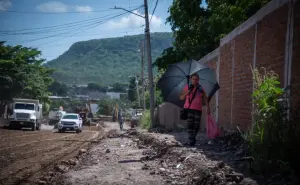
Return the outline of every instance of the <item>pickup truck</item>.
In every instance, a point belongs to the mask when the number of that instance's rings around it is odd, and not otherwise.
[[[82,132],[82,119],[79,114],[71,113],[67,113],[65,114],[64,114],[58,123],[58,132],[72,131],[76,131],[78,133]]]

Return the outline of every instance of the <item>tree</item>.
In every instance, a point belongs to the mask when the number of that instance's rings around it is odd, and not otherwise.
[[[123,87],[125,86],[119,83],[114,83],[112,86],[112,87],[111,91],[116,92],[126,92],[126,89]]]
[[[107,89],[98,84],[94,83],[88,83],[87,89],[90,91],[94,91],[105,92],[107,91]]]
[[[130,78],[129,85],[128,96],[128,100],[132,102],[136,101],[137,99],[136,86],[135,77],[131,77],[133,78]]]
[[[160,69],[165,69],[169,63],[170,64],[190,59],[194,59],[198,60],[210,52],[219,46],[219,40],[240,24],[249,18],[259,10],[263,6],[271,0],[250,0],[246,1],[242,0],[206,0],[207,7],[201,7],[202,0],[193,0],[189,1],[183,0],[174,0],[169,9],[170,16],[167,18],[167,22],[170,23],[175,38],[174,47],[164,50],[161,57],[158,58],[155,63]]]
[[[155,106],[157,106],[163,103],[164,102],[161,92],[162,91],[158,88],[155,89]],[[145,92],[145,96],[146,108],[149,109],[150,107],[150,95],[149,90],[146,90]],[[159,80],[162,76],[164,74],[165,70],[159,70],[157,74],[154,79],[154,83],[156,84],[156,88],[157,87],[157,84]]]
[[[49,102],[49,97],[50,93],[48,90],[49,85],[53,82],[53,80],[50,75],[54,72],[52,71],[54,70],[43,67],[42,64],[45,60],[43,59],[38,59],[41,53],[41,52],[36,49],[24,47],[19,45],[17,46],[11,46],[5,45],[5,42],[0,42],[0,103],[2,107],[12,100],[13,97],[18,97],[27,98],[38,99],[43,102]]]
[[[112,115],[113,113],[114,106],[115,106],[117,102],[115,100],[108,98],[104,98],[103,100],[102,98],[98,104],[99,105],[98,114],[103,115]]]
[[[68,93],[68,89],[67,85],[63,83],[59,83],[58,81],[54,81],[49,87],[48,89],[53,95],[60,96],[66,96]]]

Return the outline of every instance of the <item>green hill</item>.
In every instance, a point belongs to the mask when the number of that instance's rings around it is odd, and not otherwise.
[[[57,81],[69,84],[85,84],[92,82],[103,84],[124,83],[128,83],[128,76],[133,75],[136,73],[140,73],[141,69],[141,54],[139,51],[140,41],[144,39],[144,35],[135,35],[133,36],[128,36],[113,38],[98,39],[74,43],[68,50],[56,59],[46,63],[45,66],[56,69],[56,71],[53,76]],[[173,39],[171,33],[151,33],[152,54],[153,62],[162,52],[165,49],[172,46]],[[147,70],[147,61],[145,64]]]

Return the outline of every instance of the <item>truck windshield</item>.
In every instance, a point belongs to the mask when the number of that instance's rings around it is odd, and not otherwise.
[[[62,119],[78,119],[77,115],[64,115]]]
[[[30,104],[16,103],[15,105],[15,109],[19,109],[32,110],[36,110],[34,108],[34,104]]]

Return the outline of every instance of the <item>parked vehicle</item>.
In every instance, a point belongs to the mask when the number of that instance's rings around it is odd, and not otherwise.
[[[49,117],[49,121],[48,124],[51,125],[56,125],[62,117],[65,113],[66,115],[66,112],[61,110],[53,110],[55,111],[50,111],[49,114],[48,119]]]
[[[20,99],[14,98],[12,104],[10,104],[11,115],[9,117],[9,123],[8,127],[11,128],[16,128],[16,127],[20,128],[24,127],[27,128],[31,128],[32,131],[36,130],[40,130],[42,117],[42,104],[39,104],[39,100],[27,99]]]
[[[132,111],[131,124],[131,128],[135,128],[133,127],[138,126],[139,122],[140,119],[142,115],[142,111],[144,110],[141,109],[133,109]]]
[[[58,123],[58,130],[59,132],[72,131],[76,131],[78,133],[82,132],[82,119],[79,114],[71,113],[68,113],[64,114]]]

